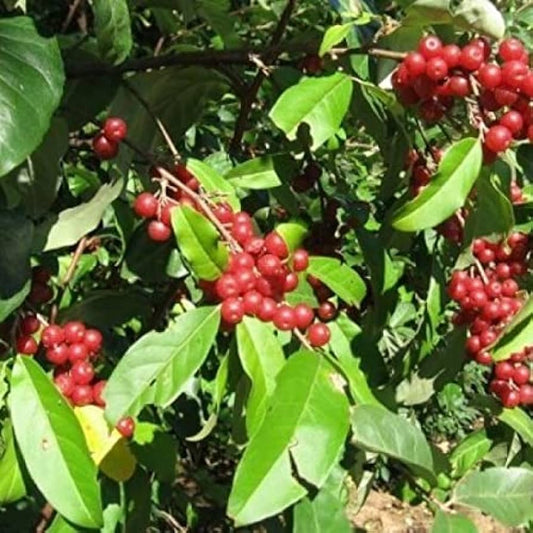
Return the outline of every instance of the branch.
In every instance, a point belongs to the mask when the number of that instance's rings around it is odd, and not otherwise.
[[[266,77],[265,71],[261,68],[257,73],[255,78],[248,89],[244,93],[241,101],[241,105],[229,151],[231,153],[235,152],[240,148],[248,119],[252,106],[257,97],[260,88]],[[278,24],[271,39],[270,45],[273,49],[278,46],[284,34],[295,6],[297,0],[288,0],[286,7],[281,16]],[[268,65],[274,63],[281,53],[274,50],[264,56],[262,62]]]

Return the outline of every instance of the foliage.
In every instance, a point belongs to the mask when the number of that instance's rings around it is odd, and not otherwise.
[[[412,0],[361,2],[349,0],[96,0],[85,2],[0,0],[0,154],[0,531],[232,531],[246,525],[250,531],[350,532],[347,505],[355,515],[373,488],[386,486],[409,502],[424,501],[434,517],[432,531],[476,531],[476,526],[460,511],[467,505],[510,527],[532,527],[533,388],[530,375],[533,339],[532,259],[533,71],[529,69],[533,9],[522,2]],[[443,67],[441,41],[461,48],[448,48]]]

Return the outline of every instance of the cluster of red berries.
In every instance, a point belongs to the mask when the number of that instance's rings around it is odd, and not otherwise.
[[[472,125],[484,131],[485,159],[487,163],[493,162],[498,153],[505,151],[515,139],[528,139],[533,141],[533,109],[530,105],[533,94],[533,72],[529,68],[529,55],[521,41],[512,37],[502,41],[494,58],[491,43],[482,38],[474,39],[462,48],[454,44],[444,45],[438,37],[429,34],[420,41],[417,50],[408,54],[394,73],[392,79],[393,86],[401,102],[407,106],[417,106],[420,116],[429,123],[439,122],[458,100],[464,101],[466,97],[472,96],[477,102]]]
[[[133,205],[133,209],[138,216],[150,220],[147,226],[147,232],[151,240],[158,242],[165,242],[171,237],[171,210],[178,205],[187,205],[197,210],[197,205],[193,197],[184,190],[167,185],[164,196],[153,194],[149,192],[143,192],[137,196]],[[173,174],[189,189],[195,193],[199,191],[200,185],[198,180],[181,164],[175,165]],[[155,168],[152,172],[152,177],[160,177]],[[165,195],[168,188],[172,193],[172,197]]]
[[[512,234],[504,241],[493,243],[485,239],[475,239],[472,245],[472,251],[483,273],[478,275],[464,271],[454,271],[448,287],[449,296],[460,305],[460,310],[454,318],[454,324],[467,324],[469,328],[469,336],[466,342],[466,351],[477,363],[490,366],[494,363],[489,349],[497,340],[504,329],[522,306],[523,302],[519,295],[519,286],[515,278],[527,274],[527,259],[530,247],[528,235],[517,232]],[[508,386],[500,388],[498,394],[505,406],[512,406],[516,394],[511,395],[511,402],[508,394],[515,390],[510,382]],[[516,369],[521,368],[521,362],[528,352],[521,355],[516,353],[513,361]],[[528,377],[522,384],[519,377],[515,384],[525,385],[529,379],[529,370],[527,367]],[[525,370],[517,370],[517,375],[525,374]]]
[[[83,406],[93,404],[105,408],[105,402],[101,395],[106,384],[106,380],[95,380],[96,374],[93,363],[99,355],[102,348],[103,338],[100,330],[88,328],[80,321],[71,321],[61,326],[54,324],[43,327],[40,337],[40,342],[43,348],[45,358],[54,368],[54,383],[62,394],[75,406]],[[22,335],[17,342],[17,352],[26,355],[33,355],[38,352],[39,346],[34,336],[41,328],[41,324],[35,315],[29,314],[23,318],[20,324],[20,331]],[[116,428],[123,436],[128,438],[133,434],[135,423],[130,416],[119,421]]]
[[[291,331],[296,329],[307,332],[307,340],[312,347],[324,346],[330,340],[330,331],[327,325],[321,322],[315,322],[315,311],[304,302],[293,306],[285,302],[285,295],[295,290],[299,283],[298,273],[306,271],[309,264],[309,256],[306,250],[298,249],[291,255],[286,243],[280,234],[275,231],[268,233],[264,238],[255,234],[251,217],[245,212],[234,212],[228,204],[220,203],[214,211],[215,217],[228,228],[233,239],[242,247],[242,251],[232,251],[226,271],[214,282],[201,280],[199,284],[209,299],[222,302],[221,313],[224,327],[230,328],[242,321],[245,315],[254,316],[265,322],[272,322],[276,328],[282,331]],[[335,317],[336,309],[333,304],[324,302],[318,315],[323,320],[329,320]],[[316,287],[322,285],[319,280],[313,280]]]
[[[118,152],[120,143],[126,138],[127,132],[127,126],[125,121],[118,117],[109,117],[106,120],[100,132],[92,139],[92,147],[97,157],[101,160],[109,160],[115,158]]]

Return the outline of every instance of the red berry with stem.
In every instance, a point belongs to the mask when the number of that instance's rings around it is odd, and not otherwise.
[[[116,142],[108,140],[103,133],[98,133],[94,138],[92,142],[92,146],[95,153],[97,157],[101,160],[109,160],[115,158],[118,153],[119,146]]]
[[[512,134],[510,130],[504,126],[497,125],[491,127],[486,134],[485,139],[485,143],[490,150],[496,153],[504,152],[510,145],[512,141]]]
[[[143,192],[136,197],[133,207],[134,210],[137,215],[143,218],[152,218],[156,215],[158,208],[158,201],[156,197],[151,193],[147,192]]]
[[[75,406],[79,406],[90,405],[93,401],[93,391],[91,385],[75,385],[70,397]]]
[[[280,258],[281,259],[285,259],[289,254],[289,250],[285,241],[281,235],[274,231],[265,236],[264,245],[267,252]]]
[[[296,327],[301,330],[306,330],[311,324],[315,318],[315,314],[313,310],[309,305],[302,303],[295,305],[294,310],[296,321]]]
[[[503,361],[496,364],[494,370],[494,374],[498,379],[506,381],[513,378],[514,372],[514,367],[509,361]]]
[[[307,332],[307,338],[312,347],[321,347],[325,345],[329,342],[331,335],[330,329],[326,324],[320,323],[315,323],[310,326]]]
[[[66,344],[62,343],[49,348],[46,350],[45,355],[47,360],[54,365],[59,366],[65,364],[69,359],[69,348]]]
[[[84,337],[86,330],[85,326],[82,322],[78,321],[71,321],[66,323],[63,327],[64,337],[65,341],[70,344],[83,342]]]
[[[294,253],[292,258],[292,262],[293,268],[296,272],[303,271],[307,269],[309,265],[309,255],[307,251],[303,249],[297,249]]]
[[[426,59],[430,59],[434,57],[439,56],[443,47],[441,40],[437,36],[433,35],[429,35],[421,39],[418,46],[418,50]]]
[[[135,422],[132,417],[127,417],[120,419],[116,426],[117,431],[125,438],[129,439],[133,436],[135,429]]]
[[[86,329],[83,339],[83,344],[88,348],[89,352],[93,353],[97,353],[101,350],[103,342],[103,337],[100,331],[96,329]]]
[[[288,331],[294,329],[296,326],[296,317],[295,313],[294,308],[284,304],[279,306],[276,310],[273,318],[273,322],[276,327],[277,328],[283,331]]]
[[[227,323],[232,325],[241,322],[245,314],[245,310],[243,301],[239,298],[231,297],[226,299],[222,302],[221,311],[221,315],[223,320]]]
[[[156,242],[163,242],[168,241],[171,235],[171,228],[159,220],[151,220],[147,227],[147,232],[150,239]]]
[[[25,355],[34,355],[38,350],[38,344],[32,336],[27,335],[19,337],[16,342],[16,347],[17,353]]]
[[[110,141],[117,142],[117,143],[122,141],[126,138],[127,132],[127,127],[126,122],[122,119],[118,117],[110,117],[104,122],[103,132],[104,136]]]

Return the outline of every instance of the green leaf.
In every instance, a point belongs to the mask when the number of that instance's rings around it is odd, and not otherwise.
[[[346,471],[337,466],[332,472],[325,484],[313,499],[307,497],[300,501],[294,508],[294,518],[293,533],[350,533],[352,529],[346,515],[344,506],[345,494],[347,490],[345,486]]]
[[[491,350],[494,361],[499,361],[507,359],[515,352],[521,352],[525,347],[530,346],[533,338],[533,296],[530,296],[519,312],[515,316],[511,322],[506,328],[494,346]]]
[[[290,159],[287,155],[281,155],[279,156],[265,156],[256,158],[245,162],[231,169],[226,175],[227,180],[236,187],[257,190],[263,190],[276,187],[282,184],[278,175],[280,165]]]
[[[13,369],[9,405],[16,439],[23,457],[32,479],[44,496],[56,510],[71,522],[84,527],[97,528],[102,525],[102,506],[99,486],[97,482],[97,468],[89,453],[83,432],[76,417],[67,402],[37,363],[30,357],[18,356]]]
[[[100,329],[106,329],[126,323],[134,317],[145,323],[151,316],[153,311],[150,301],[144,293],[131,290],[96,290],[85,295],[83,299],[70,307],[60,312],[58,319],[62,322],[69,320],[80,320],[87,324]]]
[[[498,416],[499,419],[517,432],[528,445],[533,447],[533,421],[530,415],[520,408],[515,408],[511,409],[502,409]]]
[[[192,125],[200,123],[201,115],[209,102],[221,98],[227,89],[227,80],[212,69],[194,66],[189,68],[171,67],[135,75],[128,78],[128,82],[165,126],[174,142],[178,142]],[[148,153],[157,153],[163,141],[152,117],[139,103],[137,99],[126,87],[122,87],[118,92],[109,112],[113,115],[122,117],[128,123],[128,137],[142,150]],[[122,145],[117,161],[123,171],[127,170],[135,155],[133,151]]]
[[[235,18],[230,12],[232,3],[228,0],[198,0],[198,11],[199,15],[206,19],[209,24],[213,29],[222,39],[227,48],[235,48],[240,46],[240,40],[234,27],[235,23]]]
[[[351,344],[354,337],[354,332],[342,327],[345,317],[342,315],[334,322],[329,323],[331,338],[329,345],[331,349],[337,358],[339,366],[347,380],[351,395],[357,404],[362,404],[381,405],[373,393],[368,383],[366,375],[360,367],[361,360],[353,352]]]
[[[83,237],[98,227],[104,215],[105,211],[109,206],[121,193],[123,186],[123,180],[118,180],[113,184],[105,184],[98,191],[89,201],[60,212],[57,219],[53,224],[47,236],[44,251],[49,251],[74,245]]]
[[[533,506],[531,502],[533,491],[533,471],[523,468],[510,467],[512,468],[495,467],[487,469],[481,472],[473,472],[461,480],[456,486],[451,497],[454,503],[477,508],[484,512],[489,514],[504,524],[511,527],[518,526],[526,523],[533,518]]]
[[[304,240],[309,233],[308,224],[301,219],[293,219],[287,222],[276,225],[275,231],[281,235],[291,253],[301,246]]]
[[[30,291],[31,286],[31,282],[28,280],[24,286],[17,292],[12,296],[5,298],[0,298],[0,324],[14,311],[20,307],[26,298]]]
[[[353,443],[361,448],[386,455],[409,465],[417,470],[421,470],[426,474],[434,475],[434,467],[431,449],[422,431],[404,418],[388,411],[384,408],[371,405],[359,405],[353,410],[352,419]]]
[[[305,78],[296,85],[286,90],[279,98],[272,109],[269,116],[277,126],[286,133],[288,139],[292,140],[296,139],[300,125],[305,123],[309,126],[312,139],[312,149],[315,150],[337,132],[348,109],[352,93],[352,82],[346,74],[336,73],[332,75],[318,78]]]
[[[251,381],[251,388],[246,408],[246,422],[248,435],[252,436],[261,424],[266,413],[267,407],[276,385],[275,379],[285,363],[285,358],[280,344],[274,333],[272,326],[262,322],[255,318],[245,317],[236,329],[238,353],[244,371]]]
[[[230,204],[232,208],[236,211],[240,210],[240,202],[236,195],[236,191],[230,182],[219,174],[211,167],[201,161],[194,159],[187,159],[187,168],[198,180],[204,189],[209,193],[216,194],[220,199]]]
[[[490,0],[463,0],[454,11],[453,23],[457,26],[467,30],[486,35],[496,40],[500,40],[504,37],[506,26],[505,20],[501,13]]]
[[[6,421],[2,429],[0,443],[2,444],[3,452],[0,456],[0,505],[4,506],[9,503],[17,501],[26,494],[26,488],[17,457],[13,430],[10,422]]]
[[[411,2],[406,12],[406,16],[404,22],[405,25],[423,26],[433,24],[448,24],[452,22],[452,16],[450,10],[450,0],[418,0]]]
[[[494,177],[485,174],[480,177],[476,184],[476,208],[468,218],[466,224],[466,241],[469,242],[475,237],[506,233],[514,227],[515,223],[513,207],[509,198],[501,190],[497,185]]]
[[[0,19],[0,49],[2,53],[0,60],[0,116],[2,116],[2,129],[0,135],[0,176],[4,175],[18,165],[39,146],[49,128],[51,117],[59,104],[63,88],[64,76],[59,48],[55,39],[44,39],[37,33],[32,19],[25,17]]]
[[[130,17],[127,0],[93,0],[92,4],[93,6],[95,30],[101,57],[106,60],[114,64],[122,63],[128,56],[132,48],[133,43],[132,38]]]
[[[337,379],[334,371],[324,359],[314,352],[303,351],[291,356],[279,375],[272,403],[261,426],[250,442],[237,468],[228,504],[228,513],[235,521],[236,525],[249,524],[277,514],[304,496],[307,491],[292,475],[293,466],[297,471],[299,477],[319,488],[323,485],[342,451],[348,428],[349,407],[346,397],[336,383]]]
[[[1,303],[7,316],[14,309],[13,305],[19,302],[23,293],[26,289],[27,282],[30,276],[30,263],[31,243],[34,229],[31,221],[18,212],[0,210],[0,298],[6,301]]]
[[[327,29],[322,40],[319,50],[319,56],[322,57],[328,53],[332,48],[344,40],[352,30],[354,27],[353,21],[349,23],[340,25],[335,25]]]
[[[220,240],[220,236],[213,224],[202,215],[188,206],[183,206],[172,209],[172,222],[177,242],[181,252],[190,265],[195,274],[201,279],[212,280],[217,279],[224,271],[228,261],[229,254],[227,248]]]
[[[438,172],[432,179],[430,183],[417,197],[400,207],[393,215],[392,224],[394,228],[400,231],[413,232],[436,226],[455,213],[464,203],[479,175],[483,158],[480,139],[466,138],[454,144],[446,152],[439,166]]]
[[[474,466],[483,459],[492,447],[493,441],[488,437],[485,429],[481,429],[470,434],[457,445],[450,454],[450,463],[452,467],[452,473],[454,477],[459,478],[463,476]]]
[[[329,257],[312,256],[310,260],[307,272],[320,280],[336,294],[349,305],[354,305],[358,306],[366,295],[366,287],[364,282],[358,274],[352,269],[337,259]]]
[[[106,401],[106,416],[113,425],[126,414],[134,416],[140,412],[144,405],[151,404],[165,407],[169,405],[179,396],[188,380],[193,377],[208,355],[218,330],[220,315],[218,307],[203,307],[189,311],[182,315],[164,332],[150,332],[134,343],[118,363],[110,377],[104,393]]]
[[[474,523],[470,519],[463,515],[457,514],[446,513],[440,510],[437,510],[432,528],[430,533],[477,533],[478,531]]]
[[[15,184],[22,197],[27,214],[33,218],[38,218],[45,214],[52,205],[56,197],[61,178],[60,161],[68,147],[68,132],[67,125],[64,119],[55,118],[43,141],[36,151],[28,157],[25,163],[9,174]]]

